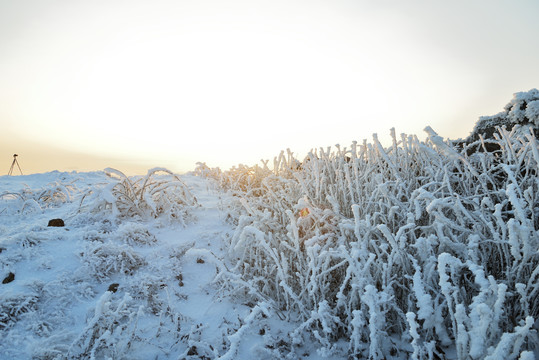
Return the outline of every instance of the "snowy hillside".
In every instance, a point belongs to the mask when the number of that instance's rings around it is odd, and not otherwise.
[[[0,186],[3,192],[0,204],[0,278],[5,279],[14,274],[13,280],[0,285],[0,359],[7,359],[91,359],[156,359],[245,358],[272,358],[273,350],[285,334],[289,325],[270,315],[270,307],[263,304],[254,305],[241,296],[237,298],[224,297],[215,278],[217,274],[222,274],[226,238],[231,236],[234,229],[223,221],[224,214],[219,208],[223,194],[214,191],[208,180],[185,175],[180,180],[197,199],[190,205],[182,204],[183,218],[170,218],[170,208],[165,216],[124,215],[110,203],[104,205],[109,198],[117,205],[112,187],[120,183],[101,172],[89,173],[53,173],[0,178]],[[65,227],[47,227],[48,221],[57,218],[64,219]],[[155,177],[173,184],[179,180],[161,176]],[[155,200],[156,207],[164,205]]]
[[[225,171],[201,164],[190,174],[178,176],[157,167],[144,176],[128,178],[114,168],[92,173],[52,173],[0,178],[0,359],[341,359],[533,359],[539,356],[539,149],[534,118],[525,117],[526,123],[513,123],[511,130],[498,127],[486,137],[481,134],[454,145],[428,127],[425,143],[412,136],[393,134],[393,144],[385,149],[374,135],[373,142],[313,150],[305,159],[297,159],[290,150],[259,166],[240,166]],[[529,103],[516,106],[533,117],[539,100],[518,95]],[[62,219],[65,226],[48,226],[50,219]]]

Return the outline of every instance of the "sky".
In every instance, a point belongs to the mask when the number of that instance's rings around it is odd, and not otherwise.
[[[255,165],[262,159],[272,159],[288,147],[302,158],[310,149],[370,140],[375,132],[388,144],[390,129],[424,138],[423,130],[428,124],[444,138],[466,138],[479,116],[497,114],[511,100],[513,93],[539,87],[539,20],[539,2],[532,0],[466,0],[444,1],[410,0],[149,0],[0,0],[0,175],[8,173],[15,153],[23,172],[86,171],[113,167],[131,174],[141,174],[158,165],[180,173],[193,170],[199,161],[224,170],[238,164]]]

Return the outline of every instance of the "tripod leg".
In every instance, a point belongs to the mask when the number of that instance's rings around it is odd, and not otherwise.
[[[11,165],[10,169],[8,173],[8,175],[12,175],[13,170],[15,162],[15,158]]]
[[[18,167],[21,174],[22,176],[23,174],[19,164],[17,160],[15,158],[14,162],[17,164],[17,168]]]

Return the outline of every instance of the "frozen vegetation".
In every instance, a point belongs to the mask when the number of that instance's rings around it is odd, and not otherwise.
[[[472,134],[466,140],[446,141],[428,126],[426,141],[392,131],[393,143],[385,148],[374,135],[372,142],[314,150],[300,160],[289,150],[256,166],[241,165],[225,171],[200,164],[192,173],[178,176],[162,168],[151,169],[146,176],[128,177],[113,169],[92,173],[53,173],[0,178],[0,348],[1,359],[463,359],[535,359],[539,354],[539,149],[539,91],[517,93],[501,114],[481,118]],[[47,227],[47,221],[62,217],[66,227]]]

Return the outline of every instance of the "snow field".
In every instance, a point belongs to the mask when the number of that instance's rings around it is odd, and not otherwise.
[[[154,169],[149,172],[161,185],[157,188],[150,178],[144,190],[131,198],[145,200],[137,202],[125,199],[126,178],[133,184],[144,184],[140,179],[105,175],[117,173],[111,169],[104,173],[53,173],[0,178],[4,192],[0,205],[1,216],[0,237],[0,275],[2,279],[12,272],[16,278],[0,287],[0,359],[162,359],[273,358],[282,351],[276,344],[285,344],[288,324],[273,318],[269,308],[261,304],[250,303],[233,287],[225,292],[215,280],[225,266],[225,238],[231,236],[233,228],[224,222],[225,214],[219,209],[221,198],[227,196],[210,190],[206,180],[192,176],[156,175]],[[48,220],[54,218],[65,219],[66,227],[46,227]],[[173,189],[177,193],[160,201],[160,196],[155,189]],[[32,211],[25,211],[28,200],[37,202]],[[59,192],[57,196],[44,198],[41,193],[53,194]],[[170,211],[178,211],[181,217],[170,216]],[[155,210],[169,206],[166,214]],[[182,202],[188,193],[190,202]]]

